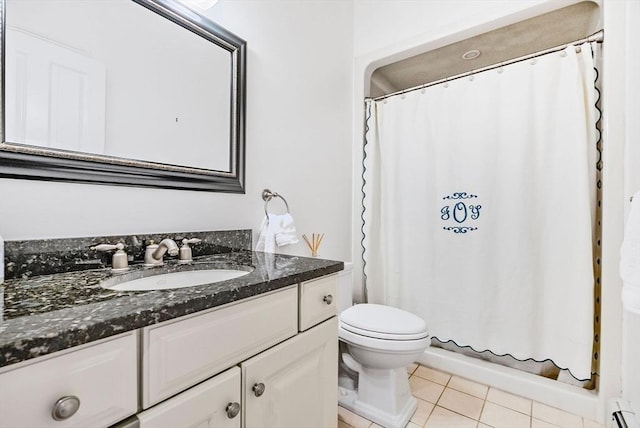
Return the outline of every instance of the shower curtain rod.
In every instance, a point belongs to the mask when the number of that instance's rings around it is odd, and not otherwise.
[[[453,76],[441,79],[417,86],[372,98],[368,96],[365,100],[379,101],[394,96],[422,89],[442,83],[455,80],[476,74],[485,71],[498,68],[503,66],[512,64],[534,58],[550,53],[562,50],[569,46],[590,42],[602,43],[604,39],[604,30],[601,30],[585,38],[581,39],[565,44],[544,50],[491,65]]]

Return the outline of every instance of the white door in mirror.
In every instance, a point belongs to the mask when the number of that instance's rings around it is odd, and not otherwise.
[[[7,32],[6,75],[6,87],[15,89],[6,93],[6,141],[42,147],[84,152],[95,154],[105,154],[106,67],[100,62],[55,40],[49,40],[18,29],[9,28]]]

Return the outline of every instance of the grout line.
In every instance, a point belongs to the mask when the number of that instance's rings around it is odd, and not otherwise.
[[[533,400],[530,400],[530,413],[529,411],[530,419],[530,428],[533,428]]]
[[[485,394],[485,399],[483,401],[480,414],[478,418],[478,424],[479,426],[485,407],[485,406],[487,402],[486,398],[487,394]]]

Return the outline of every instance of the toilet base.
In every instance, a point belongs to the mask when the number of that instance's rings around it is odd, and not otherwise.
[[[407,399],[403,407],[398,413],[394,414],[388,413],[368,404],[358,400],[358,395],[357,391],[339,386],[338,389],[338,401],[339,405],[373,422],[386,428],[404,428],[408,423],[417,408],[417,400],[412,396]]]

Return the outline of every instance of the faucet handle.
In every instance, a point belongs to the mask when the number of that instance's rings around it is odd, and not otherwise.
[[[188,239],[186,238],[182,240],[182,245],[179,251],[179,264],[187,264],[193,262],[192,255],[192,251],[189,245],[198,243],[202,241],[201,239],[197,238],[192,238]]]
[[[105,251],[116,250],[112,258],[112,271],[123,271],[129,269],[128,264],[128,258],[126,253],[124,250],[124,244],[120,242],[116,244],[99,244],[90,248],[91,250],[100,251]]]
[[[116,249],[117,250],[123,250],[124,248],[124,244],[120,243],[116,244],[99,244],[95,246],[90,247],[91,250],[102,251],[108,251]]]
[[[198,238],[190,238],[188,239],[186,238],[182,240],[183,245],[194,244],[201,242],[202,240]]]

